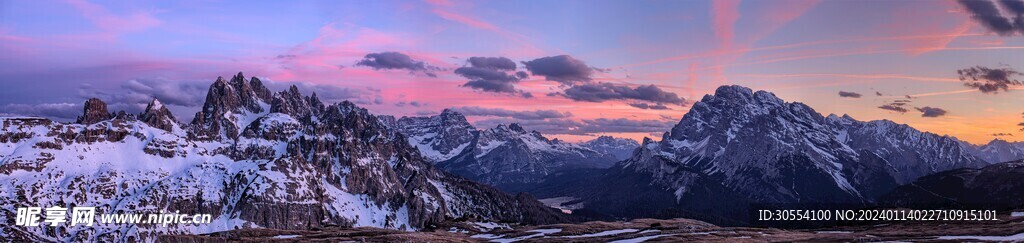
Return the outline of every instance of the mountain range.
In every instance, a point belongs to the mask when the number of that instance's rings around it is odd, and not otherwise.
[[[816,205],[835,204],[868,206],[878,202],[879,197],[902,185],[908,184],[923,176],[939,172],[964,168],[980,168],[991,164],[974,153],[980,149],[954,138],[920,131],[911,127],[886,120],[874,121],[859,121],[849,116],[822,115],[802,103],[783,101],[771,93],[738,86],[722,86],[712,95],[706,95],[659,141],[646,139],[631,158],[621,161],[609,169],[585,175],[564,174],[549,180],[558,184],[540,186],[534,193],[541,197],[572,197],[561,205],[604,213],[618,217],[689,217],[727,224],[747,224],[751,218],[748,209],[770,207],[791,208],[795,205]]]
[[[82,115],[73,124],[32,117],[0,117],[0,217],[2,238],[32,241],[150,241],[159,234],[198,234],[242,228],[313,229],[331,226],[355,227],[362,226],[407,230],[432,229],[445,222],[458,219],[529,224],[563,223],[596,218],[689,217],[727,225],[749,225],[749,209],[832,204],[863,206],[925,202],[947,205],[974,201],[954,195],[994,198],[1019,206],[1013,185],[1021,162],[1006,162],[1024,158],[1024,145],[1000,140],[977,146],[952,137],[925,132],[887,120],[861,121],[847,115],[822,115],[803,103],[783,101],[770,92],[725,85],[695,103],[676,125],[657,140],[645,138],[643,142],[604,136],[583,143],[568,143],[512,123],[478,130],[460,113],[449,108],[432,117],[397,117],[373,114],[349,101],[326,105],[313,93],[306,97],[295,87],[273,93],[257,78],[245,78],[241,72],[229,79],[218,78],[209,88],[204,105],[191,122],[182,124],[155,98],[142,113],[110,112],[102,99],[87,99]],[[17,206],[96,206],[101,211],[209,213],[216,218],[212,224],[157,227],[150,225],[101,225],[94,227],[12,227]],[[548,199],[543,205],[533,197]]]
[[[437,169],[400,133],[391,129],[376,116],[348,101],[334,104],[323,104],[315,94],[303,97],[295,87],[276,93],[269,91],[258,78],[247,79],[240,73],[228,80],[219,77],[210,87],[204,104],[190,124],[179,124],[161,103],[154,99],[142,114],[110,113],[102,101],[93,98],[86,102],[83,114],[75,123],[62,123],[40,118],[18,117],[0,118],[0,221],[7,222],[0,230],[4,238],[31,241],[152,241],[158,234],[196,234],[250,227],[289,229],[308,229],[334,225],[351,227],[362,226],[410,230],[426,229],[444,221],[459,218],[475,218],[482,221],[532,223],[568,222],[571,216],[547,207],[525,194],[514,196]],[[15,227],[14,222],[16,207],[77,206],[96,206],[99,213],[122,212],[145,213],[175,212],[213,214],[212,224],[159,226],[122,224],[116,225]]]
[[[1000,139],[995,139],[984,145],[978,145],[968,144],[964,146],[972,148],[972,153],[973,153],[980,158],[992,163],[997,163],[1017,160],[1024,159],[1024,142],[1010,142]]]
[[[635,141],[605,136],[580,144],[569,143],[554,139],[549,139],[536,131],[528,131],[516,123],[499,125],[493,128],[478,130],[468,122],[464,115],[450,109],[445,109],[438,115],[427,117],[403,117],[392,123],[401,133],[409,135],[408,142],[438,166],[446,171],[511,192],[527,191],[551,173],[587,168],[608,168],[621,159],[627,157],[638,145]],[[390,121],[395,119],[385,116],[382,120]]]

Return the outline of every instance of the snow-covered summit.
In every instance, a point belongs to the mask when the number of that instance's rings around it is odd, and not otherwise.
[[[465,150],[475,138],[476,128],[471,125],[463,115],[450,109],[445,109],[439,115],[427,117],[403,117],[397,120],[396,125],[407,137],[412,145],[417,147],[423,155],[433,162],[438,162],[447,160],[457,155]]]
[[[599,137],[589,141],[583,142],[581,145],[596,151],[614,156],[617,160],[623,160],[631,157],[634,150],[641,145],[636,142],[634,139],[618,138],[610,136],[599,136]]]
[[[986,164],[971,154],[954,138],[919,131],[908,126],[886,121],[860,122],[849,116],[834,116],[824,117],[806,105],[798,102],[785,102],[768,91],[754,91],[745,87],[732,85],[719,87],[714,94],[703,97],[660,142],[649,142],[635,157],[619,163],[623,169],[650,175],[657,183],[673,189],[678,199],[684,197],[694,181],[684,174],[696,173],[720,184],[740,195],[748,195],[751,200],[770,203],[801,202],[868,202],[895,186],[934,172],[965,167],[979,167]]]

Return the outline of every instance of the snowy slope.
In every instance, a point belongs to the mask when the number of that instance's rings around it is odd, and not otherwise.
[[[308,229],[327,225],[362,226],[415,230],[449,219],[471,215],[485,220],[530,223],[563,222],[566,216],[528,197],[514,197],[492,188],[450,175],[434,168],[397,132],[387,128],[378,118],[348,101],[325,106],[314,96],[302,96],[294,86],[289,90],[271,94],[257,79],[246,80],[240,73],[229,82],[220,79],[212,85],[203,109],[187,127],[158,128],[149,124],[166,124],[167,117],[153,114],[162,107],[155,100],[141,117],[156,117],[142,122],[133,115],[91,116],[87,120],[102,119],[92,124],[65,124],[37,118],[0,118],[0,219],[9,223],[0,228],[0,234],[9,239],[55,241],[128,241],[133,238],[154,242],[156,234],[173,233],[197,234],[245,227],[263,227],[287,229]],[[96,206],[101,213],[119,211],[147,213],[171,212],[212,214],[216,220],[213,224],[158,227],[147,225],[105,225],[89,228],[13,227],[15,205],[48,206]]]

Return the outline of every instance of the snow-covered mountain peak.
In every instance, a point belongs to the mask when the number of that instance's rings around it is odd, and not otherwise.
[[[270,113],[271,92],[256,78],[246,81],[241,71],[229,81],[225,81],[221,76],[209,88],[203,108],[196,115],[190,125],[191,134],[195,139],[212,140],[223,140],[237,137],[239,132],[258,118]]]
[[[153,127],[170,132],[180,128],[180,124],[170,111],[157,99],[153,98],[146,108],[138,117],[141,121]]]
[[[990,141],[986,144],[981,146],[967,145],[972,147],[974,154],[980,157],[990,163],[996,163],[1024,159],[1024,142],[1011,142],[998,138]]]
[[[900,183],[937,171],[983,165],[953,138],[918,131],[908,126],[887,121],[860,122],[848,116],[830,115],[827,119],[807,105],[797,102],[786,102],[767,91],[752,91],[748,88],[733,85],[719,87],[713,95],[709,95],[693,105],[691,109],[661,142],[645,141],[640,152],[620,164],[624,169],[649,174],[659,183],[685,191],[691,181],[679,176],[682,170],[700,172],[742,195],[755,195],[768,202],[794,202],[813,197],[823,201],[847,201],[868,200]],[[801,183],[815,186],[795,186],[777,184],[800,177]]]
[[[434,163],[447,160],[457,155],[465,150],[475,138],[476,128],[472,126],[462,114],[450,109],[445,109],[438,115],[427,117],[402,117],[395,122],[395,126],[405,134],[410,144],[418,148],[422,154]]]
[[[629,158],[635,149],[640,146],[635,140],[623,138],[617,138],[609,136],[599,136],[599,137],[581,144],[583,146],[599,152],[613,155],[616,159],[621,160]]]
[[[287,90],[273,94],[270,106],[270,112],[288,114],[298,118],[302,118],[308,116],[317,114],[324,109],[324,105],[315,94],[305,97],[300,93],[295,85],[293,85]]]

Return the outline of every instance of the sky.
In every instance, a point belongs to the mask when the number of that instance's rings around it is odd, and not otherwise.
[[[480,129],[513,122],[565,141],[582,141],[605,135],[640,139],[646,136],[657,138],[679,121],[692,104],[722,85],[734,84],[772,92],[786,101],[805,103],[824,115],[845,113],[859,120],[887,119],[929,132],[953,136],[972,143],[984,143],[995,138],[1018,142],[1024,135],[1024,111],[1020,69],[1024,69],[1024,4],[1016,0],[796,1],[721,0],[717,1],[466,1],[444,0],[410,1],[174,1],[0,0],[0,114],[42,116],[66,122],[81,114],[84,100],[93,96],[105,100],[113,110],[140,112],[153,96],[166,103],[181,122],[189,122],[204,100],[207,88],[219,76],[230,77],[239,72],[263,79],[276,91],[296,84],[306,95],[313,91],[328,102],[353,101],[374,113],[401,116],[428,116],[449,108],[464,113]]]

